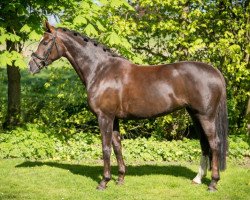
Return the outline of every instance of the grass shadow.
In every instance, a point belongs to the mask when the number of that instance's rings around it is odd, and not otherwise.
[[[190,180],[190,181],[195,177],[196,173],[190,169],[184,166],[176,165],[168,165],[164,166],[152,165],[143,165],[133,166],[129,165],[127,166],[126,167],[126,175],[129,176],[133,176],[156,175],[168,175],[176,177],[182,177]],[[100,179],[103,170],[103,166],[89,165],[85,165],[69,164],[54,162],[48,162],[30,161],[26,161],[16,166],[17,168],[22,167],[28,167],[26,168],[41,166],[47,166],[54,167],[62,169],[69,170],[71,173],[87,177],[97,182],[100,182],[101,178]],[[112,170],[113,174],[116,174],[118,170],[118,166],[112,166],[111,172]],[[207,185],[210,182],[208,178],[204,178],[203,183]]]

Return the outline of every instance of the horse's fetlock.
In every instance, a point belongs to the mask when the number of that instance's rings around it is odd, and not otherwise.
[[[217,183],[220,179],[220,176],[218,175],[214,176],[212,176],[212,180],[216,181]]]
[[[104,181],[107,182],[109,182],[111,180],[111,176],[106,176],[105,178],[104,176]]]

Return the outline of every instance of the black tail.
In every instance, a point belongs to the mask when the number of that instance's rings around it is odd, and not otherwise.
[[[221,98],[217,112],[216,121],[216,133],[220,141],[219,146],[219,166],[220,170],[225,170],[226,168],[226,156],[228,149],[228,117],[227,108],[226,95],[225,86],[223,89],[223,93]]]

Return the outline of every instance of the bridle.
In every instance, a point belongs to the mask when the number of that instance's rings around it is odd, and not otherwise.
[[[55,33],[55,34],[48,33],[46,34],[51,34],[52,36],[52,41],[50,45],[47,50],[46,54],[43,56],[41,56],[33,52],[31,55],[31,57],[35,63],[39,70],[40,69],[41,69],[51,63],[48,62],[48,58],[51,53],[52,49],[55,44],[57,51],[58,53],[58,47],[56,42],[57,30],[56,28]],[[35,57],[42,61],[45,64],[43,65],[39,64],[34,58]]]

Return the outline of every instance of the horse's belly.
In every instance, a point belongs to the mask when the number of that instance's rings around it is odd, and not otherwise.
[[[176,97],[172,94],[165,94],[163,95],[151,95],[137,96],[137,98],[132,98],[128,99],[126,103],[123,106],[123,112],[124,117],[141,118],[145,118],[154,117],[169,113],[181,107],[183,107],[184,104]]]

